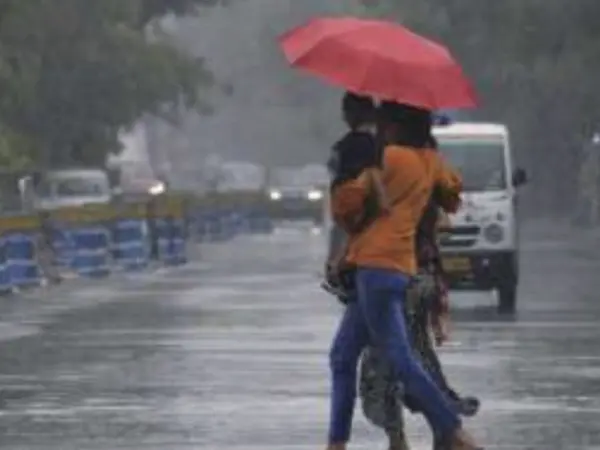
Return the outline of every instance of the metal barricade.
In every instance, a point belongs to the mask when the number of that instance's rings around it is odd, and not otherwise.
[[[111,240],[109,230],[104,226],[87,226],[85,227],[71,229],[69,233],[70,237],[74,244],[75,250],[71,260],[71,268],[81,276],[98,277],[106,276],[111,272],[110,261],[110,254]]]
[[[4,237],[0,236],[0,294],[6,294],[12,292],[12,287],[9,273],[7,267],[6,241]]]
[[[149,265],[150,251],[148,235],[148,228],[145,220],[137,219],[117,219],[114,223],[112,229],[113,252],[112,253],[115,263],[126,271],[141,270]]]
[[[6,267],[12,288],[21,288],[39,285],[41,279],[39,267],[37,263],[35,237],[32,233],[11,232],[4,237],[5,243]]]

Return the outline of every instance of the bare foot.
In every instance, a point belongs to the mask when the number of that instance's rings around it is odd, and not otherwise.
[[[326,450],[346,450],[346,444],[344,443],[338,443],[336,444],[330,444],[328,445]]]
[[[450,450],[482,450],[482,448],[476,444],[475,440],[468,432],[461,428],[458,428],[455,432],[451,439]]]

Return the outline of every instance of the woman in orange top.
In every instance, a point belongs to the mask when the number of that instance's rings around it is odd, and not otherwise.
[[[386,144],[383,156],[383,182],[389,201],[389,209],[360,231],[355,231],[356,218],[363,214],[365,202],[372,196],[370,179],[364,175],[336,187],[332,194],[332,211],[335,221],[351,235],[346,262],[356,267],[357,298],[348,304],[333,343],[330,355],[333,386],[328,450],[345,450],[350,437],[352,419],[356,397],[358,359],[367,344],[376,346],[384,352],[395,376],[426,417],[437,441],[450,450],[472,450],[477,448],[472,439],[462,428],[457,406],[451,402],[431,379],[417,360],[408,340],[402,306],[406,299],[406,290],[411,278],[417,271],[415,236],[418,223],[432,194],[434,184],[447,198],[458,198],[461,186],[460,177],[444,164],[438,153],[430,148],[433,141],[431,130],[432,121],[430,112],[412,107],[385,102],[381,108],[382,130]]]

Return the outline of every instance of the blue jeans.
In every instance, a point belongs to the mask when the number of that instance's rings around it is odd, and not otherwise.
[[[356,279],[358,296],[356,300],[348,304],[333,343],[330,354],[330,362],[332,377],[331,412],[329,438],[329,443],[344,443],[349,441],[357,389],[357,369],[359,357],[366,345],[370,344],[382,349],[389,360],[396,377],[403,385],[409,395],[418,403],[436,438],[441,439],[449,435],[461,424],[456,406],[442,392],[430,378],[414,355],[407,336],[405,321],[401,304],[405,300],[409,277],[398,272],[388,270],[362,268],[357,271]]]

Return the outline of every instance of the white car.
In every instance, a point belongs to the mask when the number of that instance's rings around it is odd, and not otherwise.
[[[325,218],[324,209],[325,194],[322,188],[312,186],[271,186],[268,191],[269,211],[270,217],[274,220],[292,221],[301,220],[299,221],[307,220],[311,221],[318,226],[322,225]]]
[[[269,204],[270,217],[275,220],[293,221],[298,220],[309,220],[319,226],[323,224],[325,217],[324,203],[326,199],[325,187],[327,182],[327,171],[321,166],[314,165],[299,168],[289,167],[282,167],[272,170],[267,192]]]
[[[66,207],[72,207],[90,204],[107,204],[111,202],[112,196],[112,191],[107,173],[99,169],[66,169],[64,170],[54,170],[43,173],[37,185],[31,188],[32,205],[35,210],[51,210]],[[25,184],[29,184],[26,180]]]
[[[450,217],[450,226],[440,233],[440,242],[443,264],[449,280],[451,289],[466,290],[498,290],[499,311],[510,313],[515,311],[517,299],[517,288],[519,279],[518,188],[528,180],[523,169],[514,169],[508,129],[503,124],[457,123],[452,125],[437,127],[435,133],[440,149],[446,160],[461,172],[464,185],[463,203],[460,210]]]

